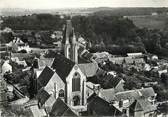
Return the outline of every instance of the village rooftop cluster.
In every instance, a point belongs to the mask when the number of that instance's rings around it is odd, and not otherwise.
[[[162,115],[164,114],[158,111],[159,105],[168,101],[160,100],[156,90],[152,87],[159,85],[159,81],[157,80],[168,76],[168,61],[158,58],[158,56],[149,53],[145,54],[140,52],[138,53],[128,53],[124,56],[118,55],[113,55],[107,52],[103,52],[89,53],[88,47],[93,45],[81,36],[76,36],[71,20],[67,20],[63,31],[54,31],[50,37],[57,40],[48,48],[43,48],[33,47],[22,41],[23,40],[15,35],[14,40],[8,43],[1,44],[1,53],[8,53],[1,57],[0,94],[0,115],[5,116],[26,116],[43,117],[47,116],[51,117],[62,116],[101,116],[144,117],[150,117]],[[0,31],[9,32],[13,32],[9,27]],[[36,35],[37,39],[37,45],[42,43],[37,38],[41,35],[37,33]],[[101,43],[96,45],[97,46],[103,45]]]

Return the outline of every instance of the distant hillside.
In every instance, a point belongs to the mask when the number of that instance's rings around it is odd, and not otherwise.
[[[109,8],[105,9],[104,7],[104,10],[100,10],[94,13],[95,15],[108,16],[130,16],[145,15],[151,15],[153,12],[157,12],[159,14],[163,14],[168,12],[168,8],[153,8],[147,7],[145,8],[111,8],[111,9]]]
[[[165,13],[168,12],[168,8],[119,8],[103,7],[97,7],[93,8],[74,8],[58,9],[35,9],[37,10],[30,9],[26,9],[14,8],[16,9],[10,8],[4,9],[0,9],[1,13],[0,15],[9,16],[16,16],[27,15],[34,14],[45,13],[56,14],[60,13],[62,14],[66,14],[71,15],[69,14],[75,15],[79,15],[79,14],[83,15],[90,14],[94,13],[96,15],[100,15],[105,16],[103,15],[114,16],[125,16],[142,15],[149,15],[153,12],[161,13]]]

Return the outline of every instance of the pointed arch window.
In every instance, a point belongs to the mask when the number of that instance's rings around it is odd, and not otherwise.
[[[64,95],[64,90],[62,88],[59,92],[59,97],[62,97],[63,99]]]
[[[79,91],[80,91],[80,79],[81,77],[79,73],[77,72],[75,72],[72,79],[72,92]]]

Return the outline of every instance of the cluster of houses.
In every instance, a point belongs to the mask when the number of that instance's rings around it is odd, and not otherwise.
[[[62,47],[64,51],[64,55],[57,53],[54,58],[44,58],[46,57],[35,58],[31,68],[24,69],[24,71],[31,70],[33,74],[31,84],[32,91],[31,93],[32,97],[28,97],[21,94],[20,99],[11,102],[10,104],[14,110],[20,110],[24,111],[28,115],[36,117],[49,116],[117,116],[130,117],[128,116],[137,117],[151,117],[156,115],[157,108],[155,99],[157,94],[155,92],[152,87],[130,90],[124,90],[124,82],[123,78],[115,77],[115,73],[109,73],[103,70],[98,66],[99,62],[105,62],[107,58],[110,61],[114,64],[118,64],[128,66],[136,66],[138,71],[145,64],[144,55],[141,53],[130,53],[125,57],[115,57],[106,53],[95,53],[93,54],[86,50],[86,44],[85,40],[81,36],[78,40],[76,37],[70,20],[67,20],[62,42]],[[0,81],[0,94],[1,98],[0,103],[5,102],[7,98],[5,96],[4,91],[7,87],[3,79],[3,75]],[[93,81],[97,78],[106,79],[110,79],[110,83],[111,88],[104,89],[100,86],[102,85]],[[11,54],[12,61],[14,61],[25,66],[26,68],[26,62],[22,58],[14,54]],[[2,74],[8,72],[12,72],[12,68],[7,60],[2,66]],[[21,42],[17,39],[12,42],[16,44]],[[55,38],[54,33],[51,37]],[[20,93],[18,88],[16,92]]]

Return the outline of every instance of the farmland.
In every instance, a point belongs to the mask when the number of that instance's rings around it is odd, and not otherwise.
[[[163,29],[167,27],[168,25],[168,15],[158,15],[154,16],[150,15],[145,15],[147,16],[127,16],[127,18],[133,21],[136,26],[142,28],[144,27],[152,29]]]

